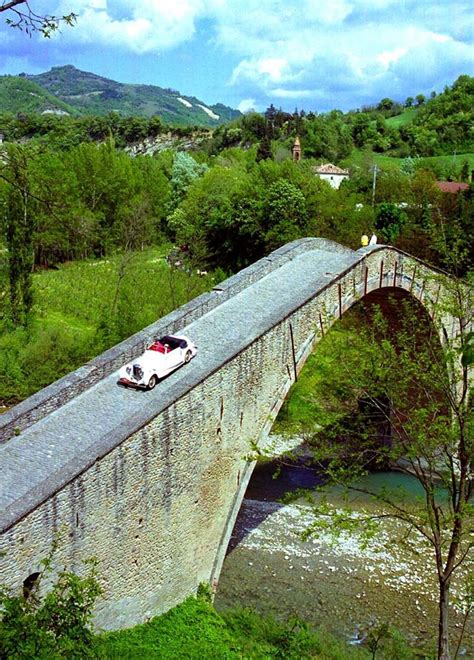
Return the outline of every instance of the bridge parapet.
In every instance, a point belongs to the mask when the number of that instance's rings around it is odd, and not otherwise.
[[[0,446],[0,533],[0,582],[18,588],[28,576],[36,571],[58,533],[63,538],[57,553],[57,564],[80,571],[81,560],[96,555],[106,591],[97,611],[98,624],[108,628],[131,625],[172,606],[194,592],[200,582],[218,579],[223,556],[253,465],[246,460],[251,442],[265,439],[288,390],[318,340],[344,311],[370,291],[401,287],[416,294],[426,304],[436,292],[436,285],[431,283],[429,269],[416,260],[392,248],[379,246],[355,252],[314,238],[283,249],[255,265],[211,295],[221,301],[206,309],[206,299],[188,316],[180,309],[173,321],[200,346],[195,360],[163,381],[151,392],[137,392],[117,387],[114,372]]]
[[[285,245],[231,277],[215,286],[212,290],[199,296],[93,359],[84,365],[36,393],[0,416],[0,443],[7,441],[11,437],[27,428],[91,387],[137,355],[141,353],[153,338],[178,332],[185,326],[207,313],[259,279],[306,251],[311,250],[317,247],[340,252],[353,252],[329,240],[316,238],[304,238]]]

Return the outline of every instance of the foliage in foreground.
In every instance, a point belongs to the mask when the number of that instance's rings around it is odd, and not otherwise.
[[[53,548],[50,554],[42,563],[41,569],[24,582],[22,595],[17,595],[5,588],[0,588],[0,660],[79,658],[246,658],[322,658],[336,660],[367,657],[363,649],[353,649],[324,632],[312,632],[304,622],[294,619],[286,623],[263,617],[248,609],[236,609],[219,615],[211,604],[208,589],[199,589],[197,598],[191,597],[163,615],[129,629],[94,635],[92,624],[93,608],[101,590],[93,560],[85,563],[90,566],[84,577],[62,570],[52,586],[44,588],[44,583],[51,581]],[[405,648],[396,637],[383,630],[384,649]],[[373,636],[370,630],[366,640],[370,649]]]
[[[352,648],[323,632],[313,632],[302,622],[296,620],[285,623],[262,617],[250,609],[237,609],[219,614],[206,599],[192,597],[160,617],[155,618],[146,623],[127,630],[104,634],[99,639],[98,654],[104,658],[217,658],[286,658],[290,659],[315,658],[338,660],[369,657],[363,650]]]
[[[50,659],[66,657],[93,657],[95,644],[94,635],[90,627],[94,603],[101,592],[93,561],[86,562],[89,566],[88,572],[82,577],[64,570],[60,572],[53,586],[46,595],[41,594],[43,582],[49,580],[52,570],[51,559],[53,551],[43,562],[41,571],[32,575],[24,583],[22,595],[17,595],[0,586],[0,660],[30,658]]]

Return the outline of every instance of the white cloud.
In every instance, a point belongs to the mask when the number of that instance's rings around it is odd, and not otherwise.
[[[250,100],[260,107],[271,102],[273,96],[289,99],[308,98],[323,99],[330,106],[343,108],[349,94],[359,93],[360,98],[376,100],[388,96],[415,94],[425,90],[418,85],[418,79],[429,87],[439,89],[459,74],[472,72],[472,57],[467,52],[472,46],[474,26],[470,0],[333,0],[326,2],[317,0],[74,0],[74,9],[79,15],[77,26],[57,36],[56,41],[89,43],[98,48],[116,47],[140,54],[164,53],[193,40],[193,48],[214,49],[217,69],[221,70],[227,61],[232,62],[227,81],[245,101]],[[58,0],[63,4],[56,13],[68,13],[70,0]]]
[[[74,10],[78,15],[77,23],[74,29],[60,36],[68,40],[95,43],[124,48],[136,53],[158,52],[170,49],[193,38],[196,28],[196,19],[206,14],[218,0],[147,0],[77,0],[74,4]],[[68,0],[64,0],[59,11],[65,13]]]
[[[284,72],[288,67],[287,61],[282,58],[265,58],[246,60],[242,60],[232,73],[231,84],[236,84],[241,79],[252,80],[258,84],[259,81],[273,83],[280,82],[287,79],[288,74]]]
[[[256,104],[255,99],[249,98],[247,99],[243,99],[237,106],[239,111],[243,113],[256,109]]]
[[[325,98],[329,107],[340,107],[345,101],[345,92],[359,89],[361,97],[367,94],[374,95],[374,101],[388,95],[416,93],[423,90],[417,87],[416,62],[427,62],[431,68],[422,75],[426,85],[439,88],[453,80],[452,66],[457,58],[458,68],[454,76],[473,70],[464,45],[456,41],[455,30],[450,33],[450,27],[453,23],[453,5],[440,8],[439,3],[407,1],[401,3],[397,0],[344,0],[327,4],[331,10],[323,11],[324,4],[316,0],[303,0],[303,11],[285,11],[281,21],[270,31],[263,31],[262,23],[257,20],[258,13],[272,13],[272,0],[259,0],[258,5],[252,1],[232,24],[228,15],[220,17],[216,39],[220,46],[243,58],[235,67],[230,78],[230,84],[239,87],[244,86],[249,95],[271,102],[273,97],[290,99]],[[465,17],[468,3],[463,0],[456,0],[457,15]],[[414,62],[413,71],[400,79],[407,62]],[[233,3],[226,2],[227,12]],[[445,21],[439,20],[442,9]],[[443,75],[443,70],[449,76],[447,82]]]
[[[397,48],[390,51],[385,51],[377,55],[376,58],[380,63],[386,67],[394,62],[398,61],[401,57],[407,53],[407,48]]]
[[[338,23],[344,20],[352,11],[352,3],[345,0],[332,0],[328,2],[323,2],[320,0],[306,0],[302,3],[301,14],[313,22],[316,18],[320,23],[328,25]]]
[[[316,94],[315,90],[299,89],[293,89],[295,90],[280,88],[270,89],[270,95],[279,98],[289,99],[308,98],[314,98],[315,94]]]

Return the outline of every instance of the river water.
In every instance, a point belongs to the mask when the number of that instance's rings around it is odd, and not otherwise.
[[[304,541],[301,536],[314,519],[310,505],[302,499],[286,506],[278,501],[284,493],[301,487],[310,488],[317,486],[318,479],[312,470],[296,465],[284,467],[279,478],[274,479],[275,465],[268,463],[256,467],[235,526],[221,575],[215,601],[217,610],[237,606],[251,607],[263,614],[285,619],[295,615],[316,627],[322,626],[337,636],[353,643],[364,635],[364,630],[375,622],[392,624],[398,627],[410,642],[420,647],[432,648],[436,637],[437,621],[437,592],[432,550],[421,538],[405,537],[405,527],[392,520],[384,519],[375,537],[368,543],[361,532],[352,532],[336,538],[329,532],[319,533]],[[422,492],[416,480],[398,472],[369,474],[365,485],[376,488],[403,487],[414,499]],[[350,505],[356,517],[367,511],[378,513],[377,507],[364,496],[351,499]],[[474,627],[471,621],[463,647],[465,657],[474,657]],[[453,609],[452,616],[452,639],[456,640],[460,629],[461,615]],[[343,496],[341,491],[333,490],[327,500],[335,509],[341,506]],[[459,587],[453,589],[454,598]]]

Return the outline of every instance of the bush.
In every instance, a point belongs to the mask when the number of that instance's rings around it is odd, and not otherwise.
[[[101,591],[97,578],[94,561],[85,562],[89,565],[87,574],[83,577],[67,571],[61,571],[50,592],[42,594],[42,582],[51,575],[51,555],[42,562],[42,571],[33,574],[24,583],[22,595],[15,595],[8,589],[0,588],[0,660],[30,658],[90,657],[95,656],[95,637],[90,627],[93,606]]]

